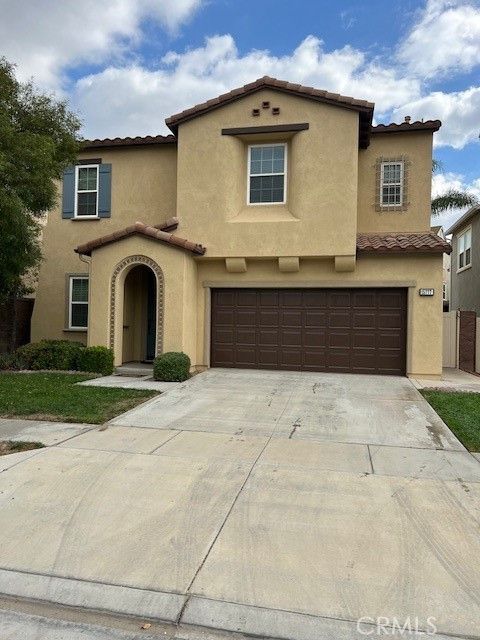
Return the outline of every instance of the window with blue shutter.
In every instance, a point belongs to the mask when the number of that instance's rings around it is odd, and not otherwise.
[[[65,170],[63,178],[63,190],[62,217],[71,219],[106,218],[111,216],[111,164],[80,164],[73,167],[69,167]]]
[[[64,171],[63,180],[62,212],[62,218],[74,218],[75,198],[75,167],[71,166]]]
[[[99,183],[98,206],[98,216],[101,218],[105,218],[110,217],[111,213],[111,164],[101,164],[99,167]]]

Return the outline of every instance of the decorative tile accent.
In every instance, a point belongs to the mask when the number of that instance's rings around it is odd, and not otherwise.
[[[156,348],[155,352],[157,356],[163,353],[164,313],[164,276],[161,267],[151,258],[141,255],[134,255],[126,258],[116,265],[111,279],[110,300],[110,347],[113,351],[115,344],[115,321],[116,313],[119,311],[116,304],[118,293],[118,282],[120,274],[131,265],[144,265],[150,267],[156,275],[157,287],[156,295],[157,301],[156,317],[157,321],[156,332]]]

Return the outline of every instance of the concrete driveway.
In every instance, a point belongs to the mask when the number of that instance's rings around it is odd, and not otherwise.
[[[0,593],[88,609],[103,610],[179,623],[176,634],[188,624],[271,637],[325,640],[363,638],[366,630],[374,634],[377,617],[429,630],[428,618],[440,635],[479,637],[480,603],[480,464],[455,438],[407,379],[367,376],[225,370],[216,369],[204,373],[112,421],[106,430],[94,429],[15,461],[0,474]]]

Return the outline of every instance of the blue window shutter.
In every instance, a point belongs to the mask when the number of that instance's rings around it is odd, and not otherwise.
[[[99,167],[99,187],[98,216],[101,218],[107,218],[111,216],[111,164],[101,164]]]
[[[70,166],[64,171],[63,180],[62,212],[62,218],[73,218],[74,216],[75,185],[75,166]]]

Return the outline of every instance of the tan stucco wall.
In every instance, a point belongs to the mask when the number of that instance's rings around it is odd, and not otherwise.
[[[318,103],[277,92],[264,90],[185,123],[179,127],[177,212],[180,219],[182,235],[207,244],[209,256],[293,256],[354,254],[355,248],[357,193],[358,135],[358,112]],[[265,139],[260,136],[241,138],[221,135],[221,128],[288,124],[309,122],[309,129],[295,134],[275,135],[274,141],[281,142],[288,138],[287,205],[247,205],[247,159],[249,143],[262,143]],[[270,101],[271,106],[280,106],[280,116],[273,116],[270,109],[260,109],[260,117],[251,117],[252,109],[261,107],[262,101]]]
[[[358,199],[358,232],[410,231],[430,231],[431,205],[432,144],[433,136],[429,131],[388,134],[375,134],[371,136],[371,143],[367,150],[359,150]],[[377,200],[376,163],[378,158],[393,159],[403,156],[407,158],[406,175],[407,201],[408,205],[405,211],[376,210],[375,205]]]
[[[65,312],[67,302],[65,290],[65,277],[66,273],[87,274],[88,268],[74,251],[75,247],[97,237],[108,234],[132,224],[137,220],[155,225],[175,215],[176,209],[176,148],[173,144],[148,147],[103,149],[80,154],[80,159],[101,158],[102,162],[112,164],[112,205],[110,218],[91,220],[78,220],[62,219],[61,208],[61,184],[57,208],[48,214],[48,220],[43,233],[43,261],[40,268],[39,281],[32,321],[32,342],[44,338],[86,340],[86,333],[66,331]]]
[[[403,286],[407,283],[414,286],[409,287],[408,305],[407,358],[407,375],[440,376],[442,368],[442,255],[416,257],[362,257],[357,260],[355,273],[335,273],[333,260],[304,259],[300,263],[300,271],[293,273],[280,273],[277,260],[248,261],[247,272],[234,274],[228,273],[221,261],[198,261],[198,302],[197,365],[208,366],[209,350],[208,338],[209,334],[209,293],[205,285],[216,286],[234,285],[239,287],[251,285],[260,286],[331,286]],[[417,289],[435,287],[435,297],[420,297]]]

